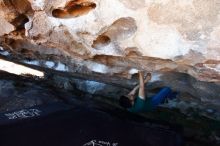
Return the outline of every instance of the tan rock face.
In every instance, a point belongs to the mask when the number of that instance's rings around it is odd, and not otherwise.
[[[76,71],[76,65],[79,71],[94,72],[130,77],[132,73],[128,71],[134,69],[144,69],[151,72],[158,71],[164,72],[169,71],[174,71],[189,74],[201,81],[216,82],[220,82],[220,71],[219,67],[220,55],[220,17],[219,13],[220,9],[220,2],[217,0],[159,0],[155,1],[149,0],[72,0],[16,0],[12,1],[4,0],[0,0],[0,27],[1,45],[6,49],[10,49],[11,54],[17,56],[22,60],[28,57],[28,54],[33,54],[29,58],[48,61],[48,58],[54,58],[49,61],[60,61],[68,66],[70,71]],[[25,54],[21,52],[30,52]]]
[[[3,18],[0,17],[0,26],[1,30],[0,28],[0,34],[1,36],[5,34],[7,34],[14,30],[15,29],[14,26],[7,21]],[[7,29],[2,29],[5,28]]]

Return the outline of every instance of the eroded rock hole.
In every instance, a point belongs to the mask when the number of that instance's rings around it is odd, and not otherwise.
[[[107,30],[96,38],[93,42],[92,47],[96,49],[101,49],[99,48],[107,45],[111,42],[113,42],[122,41],[131,37],[137,31],[137,27],[136,22],[132,17],[124,17],[119,19],[114,22],[113,23]]]
[[[93,41],[92,47],[98,49],[104,47],[102,46],[107,46],[111,41],[111,40],[108,36],[102,35],[101,35],[97,37],[96,40]]]
[[[62,8],[54,9],[52,12],[52,16],[58,18],[63,18],[61,19],[70,18],[78,17],[84,15],[85,15],[91,11],[92,10],[96,8],[96,4],[92,2],[79,0],[75,0],[68,2],[64,8]]]
[[[26,24],[29,20],[27,16],[23,14],[19,14],[21,15],[17,15],[19,16],[15,18],[11,23],[15,26],[17,30],[24,29],[25,27],[25,22]]]

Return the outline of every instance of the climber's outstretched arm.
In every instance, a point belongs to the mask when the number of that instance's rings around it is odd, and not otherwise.
[[[151,79],[151,74],[149,73],[147,74],[146,79],[144,80],[144,77],[143,77],[144,75],[143,75],[143,72],[141,71],[139,72],[139,85],[136,86],[132,89],[132,91],[127,95],[132,98],[131,100],[134,100],[135,96],[134,96],[136,94],[137,91],[139,89],[139,96],[141,96],[141,97],[145,98],[144,94],[145,95],[145,93],[144,93],[144,86],[145,86],[144,84],[147,83]],[[139,89],[140,86],[140,89]]]

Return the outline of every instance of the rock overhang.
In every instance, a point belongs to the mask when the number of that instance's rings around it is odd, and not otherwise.
[[[220,81],[220,72],[219,68],[220,54],[218,34],[219,34],[220,20],[217,12],[220,8],[219,2],[215,0],[209,2],[190,0],[192,1],[175,1],[171,0],[163,1],[139,1],[115,0],[111,1],[105,0],[75,0],[71,1],[65,0],[43,0],[9,1],[1,0],[1,5],[0,18],[6,22],[0,25],[8,29],[1,29],[1,45],[13,55],[17,56],[22,60],[27,59],[43,61],[60,61],[70,68],[77,66],[83,71],[83,70],[114,75],[115,74],[129,77],[129,70],[134,69],[143,69],[152,72],[156,71],[165,72],[171,70],[189,74],[201,81],[216,82]],[[62,18],[54,17],[52,12],[57,9],[68,12],[68,18]],[[87,9],[88,3],[96,4],[92,9]],[[17,19],[22,20],[15,23],[11,23]],[[17,29],[21,24],[23,28]],[[24,19],[24,15],[29,19]]]

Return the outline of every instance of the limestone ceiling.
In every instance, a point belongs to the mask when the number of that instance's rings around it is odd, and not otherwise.
[[[220,82],[220,41],[219,37],[220,33],[220,2],[217,0],[158,0],[154,1],[150,0],[75,0],[71,1],[65,0],[0,0],[0,40],[1,46],[13,56],[21,61],[36,60],[43,66],[45,61],[59,61],[66,65],[69,69],[68,71],[96,72],[114,75],[115,74],[120,74],[128,77],[130,69],[144,69],[152,72],[159,71],[165,72],[171,70],[189,74],[200,80],[212,82]]]

